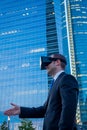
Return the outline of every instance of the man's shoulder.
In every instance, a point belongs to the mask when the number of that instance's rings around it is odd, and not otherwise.
[[[64,82],[71,83],[69,82],[76,83],[78,86],[78,82],[76,78],[76,77],[71,74],[65,74],[64,78],[63,79]]]
[[[69,80],[73,81],[76,81],[77,83],[77,81],[76,77],[71,74],[65,73],[67,72],[63,72],[59,75],[58,80],[62,79],[60,80],[65,81],[69,81],[67,80],[71,81]]]
[[[67,78],[74,79],[72,80],[77,80],[75,76],[71,74],[67,74],[66,72],[65,77]]]

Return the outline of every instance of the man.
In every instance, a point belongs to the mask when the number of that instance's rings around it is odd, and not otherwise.
[[[44,119],[43,130],[74,130],[76,129],[75,120],[76,111],[78,99],[78,94],[79,90],[78,88],[78,84],[75,78],[71,75],[67,74],[64,72],[66,65],[67,64],[66,59],[63,55],[59,54],[53,54],[49,57],[46,57],[46,61],[43,61],[42,65],[42,69],[44,68],[47,70],[48,74],[52,76],[54,79],[54,83],[48,95],[47,101],[43,104],[45,105],[35,108],[36,107],[31,108],[21,107],[14,104],[10,104],[14,106],[14,107],[10,109],[5,111],[4,114],[9,116],[14,115],[19,115],[20,118],[40,118],[44,117]]]

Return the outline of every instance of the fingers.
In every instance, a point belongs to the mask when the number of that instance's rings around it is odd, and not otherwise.
[[[7,110],[3,113],[6,115],[11,116],[11,110]]]
[[[16,112],[15,108],[11,108],[13,109],[9,109],[4,112],[5,115],[11,116],[16,114]]]

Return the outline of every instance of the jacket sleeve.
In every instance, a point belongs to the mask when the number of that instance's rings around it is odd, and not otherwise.
[[[47,105],[47,101],[46,101],[43,106],[38,107],[36,108],[34,107],[30,108],[24,107],[20,107],[21,111],[20,115],[19,113],[19,118],[43,118],[46,111]]]
[[[75,120],[76,112],[77,105],[78,99],[78,89],[79,91],[78,86],[78,84],[76,80],[73,76],[69,75],[66,75],[64,78],[60,87],[60,92],[62,107],[61,115],[60,120],[58,126],[59,126],[59,130],[72,130]]]

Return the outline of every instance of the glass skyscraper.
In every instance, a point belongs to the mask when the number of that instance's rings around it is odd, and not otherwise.
[[[77,118],[78,122],[82,122],[83,124],[87,123],[87,1],[85,0],[61,0],[61,9],[62,27],[63,49],[63,53],[69,58],[70,70],[71,74],[72,74],[77,78],[79,85],[80,90],[79,97],[79,105],[78,103],[79,108],[77,112]]]
[[[0,1],[0,122],[2,122],[8,118],[1,114],[4,110],[9,108],[10,107],[10,103],[12,102],[19,105],[28,107],[34,106],[36,107],[43,104],[47,98],[49,85],[50,85],[50,78],[47,74],[45,70],[40,70],[40,56],[44,56],[49,55],[52,53],[56,52],[58,53],[61,48],[61,44],[60,17],[60,9],[59,2],[51,0],[29,0],[23,1],[25,0],[18,1],[14,0],[8,1],[10,0]],[[14,118],[10,120],[15,122],[19,121],[14,117]]]

